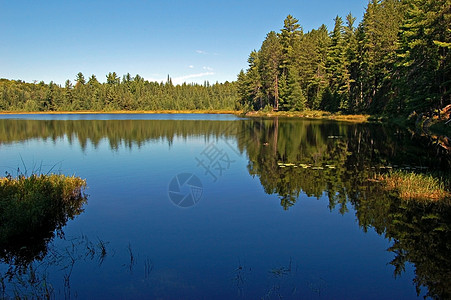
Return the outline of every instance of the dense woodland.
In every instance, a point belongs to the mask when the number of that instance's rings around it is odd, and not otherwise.
[[[114,72],[110,72],[106,77],[106,83],[100,83],[94,74],[87,81],[82,73],[78,73],[74,83],[67,79],[64,87],[51,82],[47,85],[43,82],[37,83],[27,83],[20,81],[0,79],[0,110],[11,111],[73,111],[86,110],[101,111],[124,110],[197,110],[220,109],[235,109],[237,96],[235,83],[218,83],[210,85],[207,81],[203,85],[195,84],[174,85],[169,75],[166,83],[150,82],[137,75],[133,77],[128,73],[121,78]]]
[[[284,25],[279,34],[273,31],[268,33],[259,50],[251,53],[248,60],[249,68],[238,75],[238,88],[242,107],[255,110],[261,109],[292,110],[319,109],[329,111],[381,113],[391,114],[432,111],[450,104],[451,76],[450,58],[451,40],[451,0],[370,0],[360,24],[355,24],[356,18],[349,14],[344,18],[336,16],[334,28],[330,31],[323,25],[309,32],[304,32],[297,19],[290,15],[284,21]]]
[[[250,53],[248,70],[240,71],[237,82],[173,85],[170,78],[165,83],[150,82],[137,75],[126,74],[121,78],[114,72],[107,74],[105,83],[99,82],[94,74],[86,80],[82,73],[78,73],[74,81],[67,80],[63,87],[54,83],[26,83],[22,81],[0,79],[0,110],[7,111],[147,110],[216,109],[269,110],[294,110],[317,109],[334,112],[382,114],[404,114],[430,112],[442,108],[451,103],[451,0],[370,0],[361,22],[356,25],[356,18],[349,14],[344,18],[336,16],[334,28],[330,31],[325,25],[305,33],[298,20],[290,15],[284,21],[284,25],[279,33],[272,31],[268,33],[259,50]]]

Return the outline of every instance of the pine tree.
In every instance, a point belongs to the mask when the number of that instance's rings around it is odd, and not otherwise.
[[[305,103],[305,98],[300,98],[302,94],[301,89],[299,71],[300,59],[299,54],[301,50],[301,39],[303,35],[303,31],[296,18],[295,18],[289,14],[284,21],[284,26],[279,35],[282,55],[280,67],[281,73],[286,79],[286,87],[283,93],[279,97],[281,102],[283,102],[282,108],[285,110],[289,110],[293,109],[295,104],[298,101],[302,102],[302,107]]]
[[[238,104],[237,108],[247,111],[248,107],[249,109],[250,96],[248,92],[249,88],[248,89],[247,74],[242,70],[241,70],[237,78],[237,92],[239,97],[238,100]]]
[[[358,50],[358,44],[357,31],[354,25],[356,19],[350,12],[346,17],[346,25],[344,29],[345,59],[346,67],[348,74],[348,80],[346,84],[348,89],[348,110],[356,112],[358,109],[359,89],[357,84],[358,78],[359,69]]]
[[[112,85],[116,85],[120,83],[120,79],[117,75],[116,72],[111,72],[106,76],[107,78],[107,84]]]
[[[409,0],[407,4],[407,11],[404,21],[401,26],[400,34],[397,70],[400,74],[400,87],[403,98],[399,97],[398,108],[401,109],[405,108],[409,113],[413,110],[421,112],[435,108],[440,108],[451,103],[450,95],[451,83],[450,55],[451,45],[451,0]]]
[[[85,85],[86,81],[85,80],[84,74],[83,76],[82,72],[79,72],[77,75],[75,80],[76,84],[75,86],[78,87],[81,85]]]
[[[300,79],[296,69],[293,67],[289,67],[287,76],[288,80],[287,85],[287,94],[286,99],[283,106],[284,110],[296,110],[301,111],[305,109],[306,100],[300,84]]]
[[[280,43],[279,38],[273,30],[267,36],[265,40],[262,44],[261,48],[259,52],[259,71],[261,79],[263,89],[267,99],[268,104],[271,104],[274,109],[278,111],[279,101],[279,83],[278,83],[280,75],[280,64],[282,57],[282,48]]]
[[[303,34],[303,30],[299,24],[297,19],[290,15],[288,15],[284,22],[284,27],[279,35],[282,48],[282,55],[281,68],[283,74],[287,75],[289,67],[295,64],[296,56],[295,50],[299,45],[300,39]]]
[[[310,108],[315,109],[319,108],[322,96],[329,83],[327,76],[328,76],[327,71],[328,50],[330,43],[330,39],[328,31],[324,24],[317,30],[313,30],[308,34],[314,42],[315,50],[313,54],[310,58],[313,63],[312,68],[313,76],[308,80],[306,90],[308,94],[308,101]]]
[[[348,100],[350,89],[350,75],[348,70],[348,66],[346,54],[346,48],[344,36],[344,30],[343,21],[341,17],[338,16],[334,19],[335,23],[334,28],[331,34],[331,42],[328,53],[327,69],[330,80],[329,87],[332,94],[337,98],[333,100],[334,105],[329,105],[334,111],[341,110],[347,110],[348,106]]]
[[[362,22],[360,40],[361,46],[359,55],[361,59],[360,72],[359,81],[360,79],[362,98],[366,100],[365,109],[381,113],[391,96],[394,66],[398,44],[398,36],[399,26],[402,19],[402,6],[399,0],[370,0]]]
[[[249,65],[249,69],[247,71],[248,93],[250,96],[250,104],[256,111],[265,107],[264,98],[264,94],[262,90],[263,89],[260,76],[259,69],[258,71],[259,65],[259,54],[257,51],[253,51],[250,55],[248,61]]]

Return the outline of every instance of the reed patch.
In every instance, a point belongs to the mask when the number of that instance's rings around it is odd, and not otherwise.
[[[377,179],[383,183],[384,189],[391,191],[396,191],[399,193],[399,197],[405,200],[421,200],[440,201],[451,197],[450,191],[446,188],[447,184],[443,178],[436,177],[430,174],[423,174],[405,171],[403,170],[397,170],[384,174],[380,174]]]

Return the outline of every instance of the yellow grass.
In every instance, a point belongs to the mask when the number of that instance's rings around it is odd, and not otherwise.
[[[359,123],[363,123],[368,121],[369,115],[345,115],[330,113],[330,112],[311,110],[307,110],[302,112],[294,111],[289,111],[267,112],[260,111],[254,112],[250,112],[246,113],[246,117],[288,117],[301,118],[324,119],[328,119],[332,120],[352,122]]]
[[[26,177],[22,175],[16,178],[10,176],[4,177],[0,177],[0,194],[8,187],[20,187],[19,191],[24,191],[28,189],[34,189],[42,186],[49,182],[51,187],[56,188],[60,188],[61,196],[64,200],[68,199],[73,196],[79,194],[82,190],[86,188],[86,180],[75,176],[67,176],[59,174],[39,175],[33,173],[30,177]]]
[[[396,190],[401,198],[405,200],[423,200],[436,201],[443,200],[451,197],[451,193],[446,189],[443,181],[430,175],[418,174],[410,172],[400,171],[395,171],[384,175],[380,175],[378,179],[382,181],[386,190]]]

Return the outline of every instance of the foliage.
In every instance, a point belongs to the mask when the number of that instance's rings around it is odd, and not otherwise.
[[[0,111],[81,111],[85,110],[102,111],[124,110],[128,111],[145,110],[200,110],[225,109],[230,110],[235,108],[238,97],[235,83],[218,83],[211,85],[206,81],[204,85],[194,84],[185,84],[173,86],[170,77],[166,83],[150,82],[137,75],[133,77],[129,74],[124,75],[122,81],[114,71],[106,76],[106,83],[100,83],[93,74],[87,82],[81,72],[77,74],[75,86],[68,79],[63,87],[52,82],[48,84],[43,83],[29,83],[14,80],[0,79]]]
[[[451,104],[451,16],[451,0],[370,0],[360,23],[355,25],[356,18],[350,14],[343,18],[337,15],[332,31],[324,25],[305,33],[297,19],[288,14],[280,33],[272,31],[268,33],[259,50],[251,51],[248,60],[249,67],[238,74],[237,82],[174,85],[169,75],[166,83],[150,82],[138,75],[125,74],[122,78],[114,71],[107,74],[105,83],[100,83],[94,75],[87,79],[81,72],[76,75],[74,84],[68,79],[63,87],[52,82],[27,83],[20,81],[0,79],[0,111],[58,111],[167,110],[236,109],[246,111],[267,109],[287,111],[311,109],[332,112],[359,113],[386,115],[401,115],[405,118],[414,111],[419,114],[432,112]]]
[[[412,110],[423,111],[427,108],[440,108],[450,104],[451,91],[451,53],[450,49],[451,37],[451,4],[449,0],[416,0],[406,2],[406,13],[399,32],[399,46],[397,68],[402,75],[400,82],[405,97],[402,104]]]
[[[241,90],[258,91],[253,93],[239,93],[241,106],[249,105],[258,111],[270,103],[275,110],[291,110],[320,109],[332,112],[339,111],[349,113],[362,112],[374,114],[402,115],[406,117],[414,110],[418,113],[432,112],[451,103],[451,70],[450,66],[451,52],[451,6],[449,0],[370,0],[360,24],[354,25],[356,19],[350,14],[344,19],[336,16],[333,30],[330,33],[324,25],[305,34],[297,19],[290,15],[284,21],[284,26],[279,35],[271,31],[263,42],[260,50],[251,52],[249,68],[238,75],[238,84]]]

